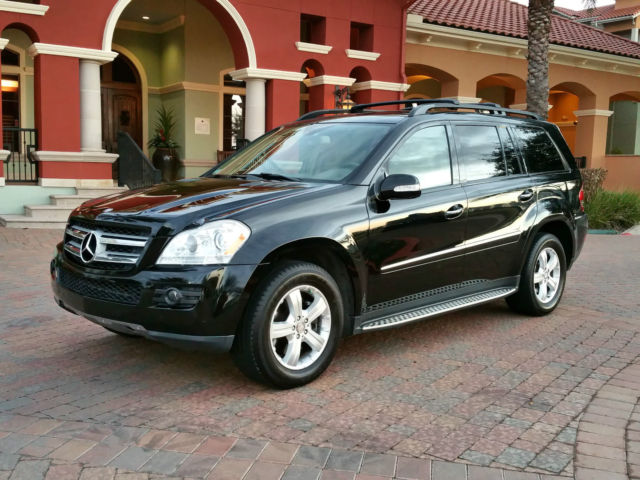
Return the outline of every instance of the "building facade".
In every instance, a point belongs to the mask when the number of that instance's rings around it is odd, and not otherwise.
[[[524,109],[526,70],[526,7],[506,0],[325,0],[108,0],[22,1],[0,0],[0,48],[2,52],[2,101],[3,141],[0,166],[0,214],[21,214],[25,205],[48,203],[50,195],[72,194],[79,187],[102,187],[118,184],[118,132],[122,132],[149,158],[155,153],[147,144],[156,134],[161,111],[171,112],[181,176],[199,175],[241,144],[310,110],[340,107],[348,99],[360,103],[408,98],[455,97],[462,100],[489,101]],[[582,23],[565,11],[554,16],[550,62],[550,119],[559,125],[576,155],[586,157],[587,166],[608,168],[608,188],[640,188],[640,137],[638,128],[640,91],[640,44]],[[630,0],[618,0],[620,8],[628,9]]]

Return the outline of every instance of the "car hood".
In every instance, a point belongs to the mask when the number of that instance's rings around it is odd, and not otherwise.
[[[161,184],[146,188],[111,195],[86,202],[75,211],[74,215],[102,220],[107,220],[124,216],[172,217],[194,213],[205,216],[222,216],[238,212],[257,205],[273,202],[280,199],[333,186],[328,184],[312,184],[299,182],[252,180],[241,178],[198,178]]]

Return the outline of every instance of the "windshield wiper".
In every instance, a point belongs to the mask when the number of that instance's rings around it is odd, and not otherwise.
[[[262,173],[249,173],[248,175],[254,176],[268,180],[294,181],[293,182],[299,181],[299,179],[293,177],[289,177],[284,175],[273,173],[264,172],[264,173],[260,172]]]

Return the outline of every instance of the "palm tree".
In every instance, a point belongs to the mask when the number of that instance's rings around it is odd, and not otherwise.
[[[548,62],[549,36],[551,28],[551,17],[554,6],[554,0],[529,0],[528,9],[528,68],[527,91],[527,109],[546,118],[548,110],[549,87],[548,82]],[[597,0],[583,0],[584,8],[594,8]]]

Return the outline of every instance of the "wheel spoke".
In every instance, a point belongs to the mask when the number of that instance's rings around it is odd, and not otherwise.
[[[558,259],[557,255],[551,255],[548,263],[547,264],[547,268],[549,271],[553,271],[558,265]]]
[[[539,262],[540,270],[543,271],[546,269],[547,265],[547,255],[545,251],[543,251],[539,256],[538,260]]]
[[[273,322],[270,329],[270,338],[273,340],[291,335],[295,333],[293,329],[294,325],[292,321],[288,321],[291,319],[291,315],[286,321],[282,322]]]
[[[300,289],[293,290],[295,291],[290,292],[286,299],[290,314],[297,318],[302,317],[302,299]]]
[[[541,272],[538,272],[534,273],[533,281],[535,285],[539,284],[544,281],[544,276]]]
[[[550,277],[548,280],[548,286],[550,291],[554,293],[558,286],[558,279],[554,278],[555,277]]]
[[[296,367],[298,363],[300,357],[302,341],[298,336],[293,336],[289,341],[287,347],[283,360],[285,364],[291,367]]]
[[[312,304],[308,307],[307,312],[307,317],[310,323],[312,322],[326,311],[327,305],[323,297],[316,297]]]
[[[546,281],[542,281],[539,285],[539,298],[544,301],[546,301],[547,295],[547,285]]]
[[[309,329],[304,336],[304,340],[310,348],[315,351],[319,351],[323,348],[325,341],[320,335],[313,330]]]

